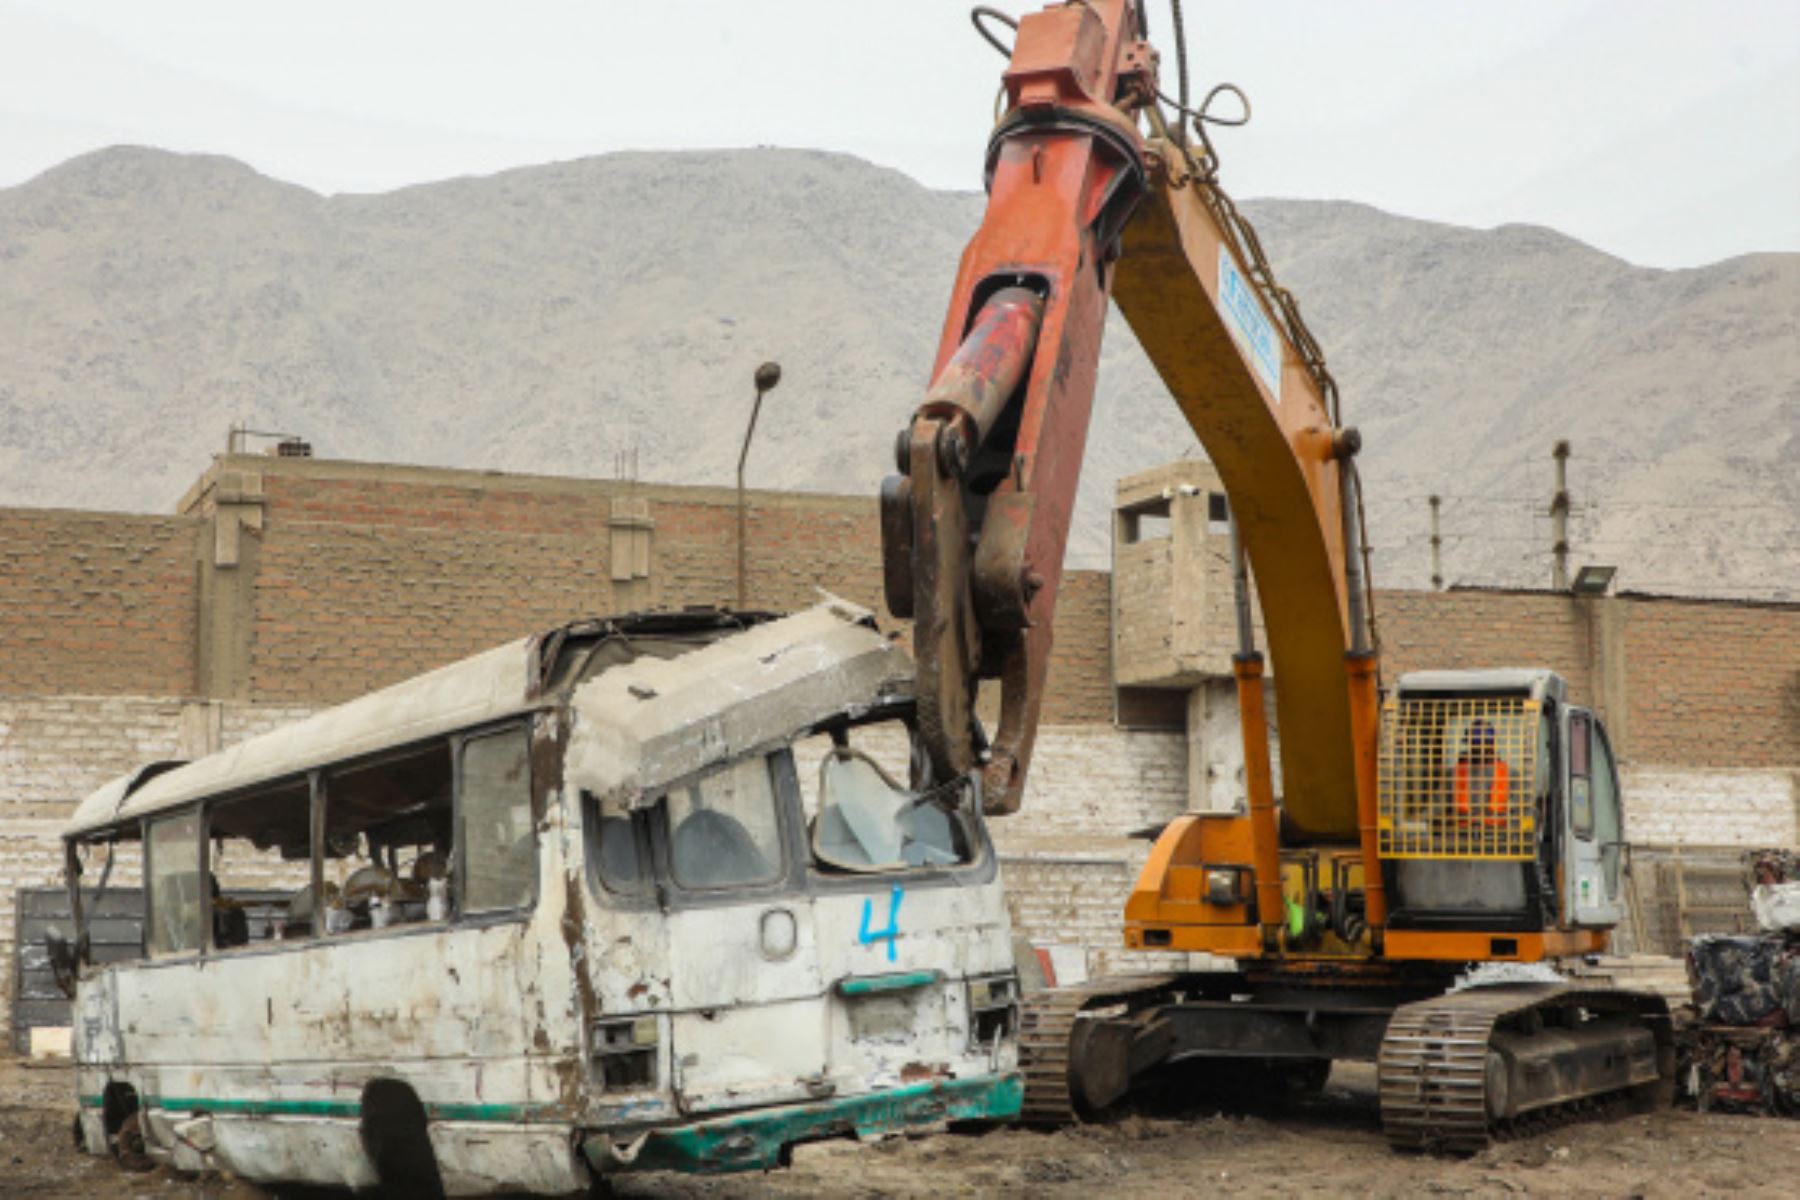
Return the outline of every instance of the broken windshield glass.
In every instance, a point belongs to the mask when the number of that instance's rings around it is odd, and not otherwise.
[[[847,871],[870,872],[956,865],[970,861],[970,841],[961,818],[952,810],[963,796],[963,788],[934,789],[920,794],[901,786],[872,758],[856,749],[836,745],[820,760],[819,808],[813,831],[813,850],[821,864]]]

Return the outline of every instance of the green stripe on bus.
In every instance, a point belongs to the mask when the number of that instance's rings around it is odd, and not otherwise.
[[[312,1116],[356,1118],[360,1116],[360,1102],[323,1100],[225,1099],[197,1097],[150,1097],[144,1107],[173,1111],[205,1112],[252,1116]],[[510,1104],[473,1104],[435,1103],[425,1105],[429,1118],[454,1121],[525,1123],[540,1119],[555,1119],[559,1114],[553,1107]],[[80,1095],[77,1102],[84,1108],[103,1108],[104,1098],[97,1095]]]

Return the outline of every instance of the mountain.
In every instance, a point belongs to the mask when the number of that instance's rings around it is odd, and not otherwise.
[[[319,196],[226,159],[121,147],[84,155],[0,195],[0,503],[166,510],[238,423],[304,435],[321,456],[604,476],[632,449],[645,480],[730,483],[759,361],[780,360],[784,379],[766,403],[747,470],[752,485],[872,493],[890,466],[893,437],[923,393],[960,247],[981,219],[980,195],[938,192],[849,156],[792,150],[616,154],[366,195]],[[1445,573],[1453,582],[1547,584],[1552,442],[1569,438],[1575,560],[1617,563],[1623,588],[1765,597],[1800,594],[1800,254],[1757,254],[1683,272],[1637,268],[1544,228],[1466,229],[1401,218],[1351,203],[1271,200],[1243,205],[1328,352],[1349,421],[1361,426],[1378,583],[1422,586],[1429,574],[1426,496],[1442,493]],[[1109,328],[1071,559],[1082,566],[1106,561],[1110,486],[1117,475],[1199,449],[1118,317]]]

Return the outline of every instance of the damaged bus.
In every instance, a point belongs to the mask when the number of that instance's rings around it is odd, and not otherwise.
[[[158,763],[103,787],[83,801],[64,834],[76,938],[52,948],[74,993],[80,1145],[131,1165],[226,1170],[251,1180],[478,1193],[570,1194],[620,1172],[766,1170],[803,1142],[1013,1117],[1022,1103],[1016,1046],[1018,986],[995,858],[970,780],[934,780],[915,742],[910,659],[863,611],[833,600],[785,619],[706,609],[579,622],[480,654],[187,764]],[[106,886],[116,856],[136,856],[147,893],[142,955],[125,962],[92,962],[78,909]]]

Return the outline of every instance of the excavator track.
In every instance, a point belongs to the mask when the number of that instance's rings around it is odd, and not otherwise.
[[[1081,1122],[1070,1076],[1074,1034],[1083,1013],[1123,1005],[1134,1010],[1164,998],[1180,977],[1172,974],[1136,974],[1103,977],[1083,983],[1044,990],[1026,997],[1021,1010],[1019,1044],[1021,1067],[1026,1085],[1020,1121],[1037,1127],[1055,1127]]]
[[[1390,1144],[1399,1149],[1470,1155],[1516,1132],[1532,1132],[1651,1087],[1666,1086],[1673,1073],[1672,1031],[1665,1000],[1656,995],[1551,984],[1532,984],[1475,988],[1401,1006],[1389,1023],[1378,1056],[1378,1083],[1382,1120]],[[1629,1072],[1609,1079],[1598,1076],[1558,1094],[1533,1094],[1526,1112],[1508,1101],[1509,1074],[1495,1031],[1503,1028],[1507,1049],[1533,1048],[1533,1038],[1555,1037],[1581,1013],[1601,1013],[1611,1021],[1599,1035],[1589,1035],[1584,1053],[1610,1070]],[[1653,1064],[1643,1062],[1643,1036],[1630,1043],[1634,1031],[1646,1032],[1653,1042]],[[1541,1066],[1535,1073],[1542,1078],[1555,1075],[1555,1067]],[[1639,1051],[1631,1067],[1620,1066],[1635,1050]]]

